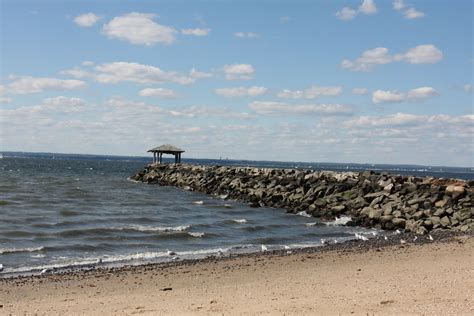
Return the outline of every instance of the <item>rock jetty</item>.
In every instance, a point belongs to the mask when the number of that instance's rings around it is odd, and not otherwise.
[[[399,229],[420,234],[425,234],[433,230],[446,229],[465,232],[474,230],[474,181],[469,181],[428,177],[424,178],[366,171],[362,172],[343,172],[222,166],[172,165],[151,164],[131,179],[147,183],[173,186],[203,193],[223,196],[227,199],[232,199],[249,202],[254,207],[270,207],[283,208],[292,213],[305,212],[312,216],[328,220],[344,215],[352,218],[348,225],[354,225],[392,230]]]

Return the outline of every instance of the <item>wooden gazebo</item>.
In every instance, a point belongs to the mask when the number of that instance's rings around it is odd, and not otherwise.
[[[168,144],[165,145],[162,145],[148,150],[148,152],[152,152],[153,154],[153,163],[162,163],[162,155],[165,154],[170,154],[175,156],[175,162],[176,164],[181,163],[181,154],[185,151],[175,146]]]

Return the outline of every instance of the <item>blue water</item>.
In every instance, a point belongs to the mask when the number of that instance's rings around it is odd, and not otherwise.
[[[46,268],[51,269],[70,267],[135,264],[247,252],[261,251],[263,245],[269,249],[277,249],[321,245],[323,240],[340,241],[354,238],[355,233],[370,235],[378,232],[372,230],[322,223],[313,218],[288,214],[284,210],[268,208],[252,208],[245,204],[199,193],[184,191],[176,188],[132,182],[127,178],[142,168],[150,159],[120,157],[17,154],[4,153],[0,163],[0,259],[3,269],[0,274],[6,276],[17,273],[37,273]],[[456,169],[445,172],[433,171],[433,175],[472,179],[472,173]],[[261,162],[227,162],[233,164],[262,166]],[[304,165],[273,163],[277,167],[309,167]],[[346,166],[331,164],[333,170],[347,169]],[[216,161],[205,160],[191,163],[216,163]],[[313,164],[312,168],[326,168],[326,165]],[[430,173],[416,168],[413,173]]]

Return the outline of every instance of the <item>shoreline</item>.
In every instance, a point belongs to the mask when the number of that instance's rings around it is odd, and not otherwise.
[[[153,269],[170,268],[183,266],[204,265],[211,262],[215,262],[246,258],[274,257],[288,256],[302,254],[322,254],[333,251],[340,252],[356,252],[361,253],[373,250],[378,251],[389,247],[398,246],[402,247],[412,245],[420,246],[425,244],[442,243],[450,242],[454,239],[459,238],[474,238],[474,232],[437,231],[428,235],[420,236],[414,233],[398,233],[394,232],[390,235],[372,237],[367,240],[353,239],[342,242],[322,244],[319,246],[302,247],[289,249],[282,249],[222,255],[211,255],[201,258],[184,259],[158,262],[147,262],[134,264],[116,265],[85,265],[77,268],[75,267],[48,271],[47,273],[39,274],[20,274],[9,276],[0,277],[0,285],[4,282],[9,283],[10,281],[47,278],[75,276],[89,274],[99,274],[103,273],[127,271],[152,268]]]
[[[352,241],[320,247],[286,251],[278,251],[164,263],[101,269],[35,276],[0,279],[0,311],[14,314],[28,312],[59,314],[66,312],[87,313],[102,311],[117,314],[166,312],[177,313],[252,312],[325,312],[308,309],[312,306],[302,302],[293,307],[291,297],[278,297],[279,309],[273,309],[273,294],[280,291],[280,286],[289,287],[294,290],[308,286],[307,281],[314,286],[331,287],[337,285],[337,279],[349,270],[357,273],[359,269],[367,271],[388,266],[395,269],[401,266],[411,269],[404,276],[387,269],[386,275],[376,275],[369,273],[360,285],[367,283],[364,289],[372,291],[378,288],[371,283],[379,284],[384,278],[391,277],[395,283],[386,285],[385,292],[389,293],[394,285],[402,288],[408,285],[394,279],[401,278],[413,279],[413,286],[419,282],[426,283],[426,274],[419,279],[424,270],[439,264],[436,284],[443,286],[435,295],[441,295],[440,291],[456,292],[461,290],[473,293],[474,283],[467,275],[458,276],[461,288],[452,286],[452,274],[444,270],[455,268],[460,271],[459,265],[464,262],[468,273],[472,273],[471,263],[474,258],[474,241],[472,233],[435,232],[432,242],[428,236],[418,236],[414,234],[393,234],[388,240],[372,238],[367,241]],[[326,312],[401,312],[399,304],[404,303],[398,299],[380,299],[371,308],[350,310],[345,306],[326,306]],[[250,299],[227,279],[234,278],[245,281],[242,287],[251,291],[252,286],[263,286],[262,293],[255,293],[264,304],[259,306],[246,306],[245,302]],[[474,310],[473,302],[464,298],[455,301],[458,307],[454,312],[468,313]],[[165,306],[158,300],[144,300],[142,296],[149,291],[166,300],[171,293],[174,299]],[[287,281],[282,284],[268,276],[273,270]],[[325,280],[308,278],[303,274],[315,272]],[[342,293],[346,290],[347,284],[338,284]],[[235,290],[239,299],[235,303],[232,299]],[[192,304],[199,304],[206,307],[193,309]],[[177,303],[184,301],[189,303],[186,308]],[[415,294],[409,291],[402,291],[399,295]],[[212,308],[220,305],[226,307],[217,311]],[[404,311],[419,312],[423,310],[411,309]],[[354,280],[346,279],[348,284],[352,284]],[[321,273],[328,269],[333,273]],[[261,278],[257,272],[267,276]],[[120,307],[113,305],[114,300]],[[438,306],[437,313],[442,313]]]

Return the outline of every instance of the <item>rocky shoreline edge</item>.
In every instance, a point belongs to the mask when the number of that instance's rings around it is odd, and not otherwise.
[[[343,172],[224,166],[210,166],[179,164],[150,164],[129,179],[150,184],[166,185],[246,202],[255,207],[272,207],[285,209],[290,213],[304,212],[311,216],[329,220],[346,215],[352,219],[346,225],[369,227],[388,230],[401,230],[422,235],[435,231],[444,230],[470,232],[474,231],[474,181],[428,177],[421,178],[412,176],[394,175],[369,171],[359,172]]]

